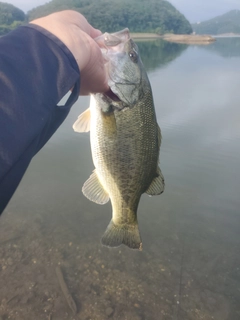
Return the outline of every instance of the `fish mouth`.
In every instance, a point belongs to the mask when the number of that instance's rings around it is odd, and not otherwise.
[[[106,92],[105,91],[104,95],[111,100],[115,102],[122,102],[118,96],[111,90],[111,88]]]
[[[110,88],[108,91],[102,94],[101,95],[103,100],[108,104],[110,109],[113,111],[120,111],[127,107],[127,105],[113,92]]]

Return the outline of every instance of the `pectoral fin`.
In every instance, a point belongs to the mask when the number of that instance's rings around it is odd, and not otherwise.
[[[84,184],[82,190],[83,194],[90,200],[98,204],[104,204],[108,202],[109,200],[109,196],[107,192],[104,189],[98,178],[96,171],[94,170],[92,174],[89,178]]]
[[[153,179],[152,183],[151,184],[147,190],[146,193],[149,195],[158,195],[162,193],[163,193],[165,185],[164,180],[164,178],[161,171],[159,167],[158,166],[157,173],[157,177]]]
[[[90,131],[90,127],[91,113],[90,108],[89,108],[83,112],[78,118],[73,125],[73,128],[75,132],[88,132]]]

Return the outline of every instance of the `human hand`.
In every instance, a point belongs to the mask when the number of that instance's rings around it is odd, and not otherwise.
[[[101,35],[101,31],[94,28],[89,24],[85,17],[76,11],[67,10],[65,11],[57,12],[42,18],[37,19],[29,22],[38,25],[52,33],[64,43],[72,53],[75,58],[81,72],[81,84],[80,95],[86,95],[90,93],[100,92],[104,92],[108,90],[107,77],[103,59],[101,51],[94,39],[100,35]]]

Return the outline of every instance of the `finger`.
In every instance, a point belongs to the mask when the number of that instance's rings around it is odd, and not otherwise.
[[[81,84],[80,95],[88,95],[91,93],[95,93],[106,92],[109,90],[108,81],[104,65],[99,64],[101,65],[95,67],[94,72],[88,71],[88,75],[84,75],[87,73],[85,71],[81,72]]]
[[[101,51],[95,42],[92,40],[91,44],[92,46],[91,52],[91,56],[88,63],[82,71],[81,69],[81,90],[80,94],[85,95],[90,93],[101,92],[106,92],[109,88],[108,83],[108,79],[106,71],[104,64],[104,60]]]
[[[60,12],[61,16],[65,23],[67,20],[69,24],[74,24],[79,27],[79,28],[85,32],[92,38],[98,37],[98,36],[102,34],[103,33],[99,30],[94,28],[87,20],[83,15],[78,12],[70,10]]]
[[[92,28],[90,36],[92,37],[90,38],[94,38],[93,39],[103,34],[102,33],[99,29]]]

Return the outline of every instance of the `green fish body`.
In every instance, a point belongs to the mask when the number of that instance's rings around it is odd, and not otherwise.
[[[111,247],[115,247],[124,244],[133,249],[142,249],[142,244],[137,219],[137,208],[142,194],[157,195],[162,193],[164,189],[164,180],[159,165],[159,155],[161,140],[161,133],[156,118],[151,88],[148,78],[140,58],[136,44],[130,39],[128,31],[124,31],[114,34],[114,45],[110,42],[112,34],[107,40],[105,35],[105,45],[108,49],[106,55],[109,60],[108,64],[109,84],[113,94],[119,98],[114,100],[108,95],[99,93],[91,96],[90,108],[85,111],[78,119],[73,126],[75,131],[81,132],[90,130],[91,148],[93,161],[95,168],[93,173],[83,186],[83,194],[92,201],[103,205],[110,199],[112,206],[112,218],[102,238],[102,244]],[[115,40],[119,37],[119,43]]]

